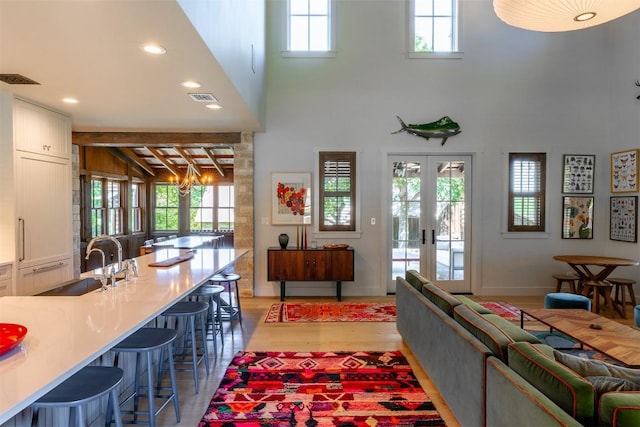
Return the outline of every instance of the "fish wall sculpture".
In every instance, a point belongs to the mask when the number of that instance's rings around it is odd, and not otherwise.
[[[438,120],[433,122],[422,124],[406,124],[398,115],[397,117],[401,125],[401,129],[391,133],[394,134],[405,132],[428,140],[431,138],[442,138],[441,146],[445,144],[448,138],[461,133],[460,125],[454,121],[450,117],[445,116]]]

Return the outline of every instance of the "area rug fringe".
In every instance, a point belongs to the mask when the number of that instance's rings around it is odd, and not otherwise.
[[[198,427],[337,427],[446,426],[431,400],[421,387],[407,360],[400,351],[380,352],[240,352],[236,354],[228,368]]]
[[[396,322],[396,306],[392,303],[361,303],[327,302],[322,303],[314,302],[309,303],[280,303],[272,304],[264,320],[265,323],[298,322]]]

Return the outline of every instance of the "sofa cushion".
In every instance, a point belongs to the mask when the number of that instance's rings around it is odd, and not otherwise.
[[[507,346],[513,341],[505,332],[478,313],[464,304],[460,304],[454,308],[454,319],[491,350],[494,355],[505,362],[507,361]]]
[[[545,344],[533,344],[526,342],[519,342],[508,345],[509,359],[508,365],[516,372],[573,417],[580,421],[589,424],[593,421],[595,413],[595,389],[591,383],[566,366],[556,361]]]
[[[405,280],[420,292],[422,291],[422,288],[425,283],[432,283],[428,279],[421,275],[418,271],[414,270],[407,270],[405,274]]]
[[[536,344],[543,343],[536,336],[528,332],[517,325],[495,314],[484,314],[483,317],[498,327],[504,332],[515,342],[523,341],[530,342]]]
[[[460,300],[430,282],[424,284],[422,288],[422,294],[429,300],[449,316],[453,318],[453,313],[454,307],[462,304]]]
[[[600,425],[604,426],[619,427],[635,427],[640,426],[640,392],[611,392],[603,395],[600,399],[598,409]]]
[[[479,302],[475,301],[468,297],[463,295],[456,295],[456,299],[457,298],[463,303],[467,305],[473,309],[477,312],[481,314],[495,314],[494,312],[487,308],[481,305]]]

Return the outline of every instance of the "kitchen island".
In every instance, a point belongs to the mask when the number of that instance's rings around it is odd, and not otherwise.
[[[29,330],[21,345],[0,357],[0,424],[5,423],[36,400],[82,368],[93,361],[123,339],[144,325],[206,281],[211,276],[225,269],[249,251],[241,249],[200,249],[194,252],[193,257],[170,266],[154,267],[148,265],[184,255],[186,251],[174,249],[163,249],[137,258],[138,278],[131,275],[128,282],[120,280],[117,287],[90,292],[81,296],[8,296],[0,298],[0,322],[21,324]],[[99,269],[81,275],[87,277],[100,275],[103,271]]]

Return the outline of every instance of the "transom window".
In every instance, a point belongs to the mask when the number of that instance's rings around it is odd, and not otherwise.
[[[429,53],[448,52],[456,52],[460,49],[458,45],[459,23],[458,0],[411,0],[411,21],[409,27],[411,32],[410,37],[411,42],[410,51],[415,52]]]
[[[540,232],[545,231],[545,191],[546,153],[509,153],[509,216],[508,231],[517,232]]]
[[[356,152],[319,152],[320,189],[319,194],[320,215],[319,231],[356,231],[355,215],[356,191]]]
[[[288,0],[287,20],[288,24],[287,50],[295,52],[326,52],[331,50],[331,26],[332,0]]]

